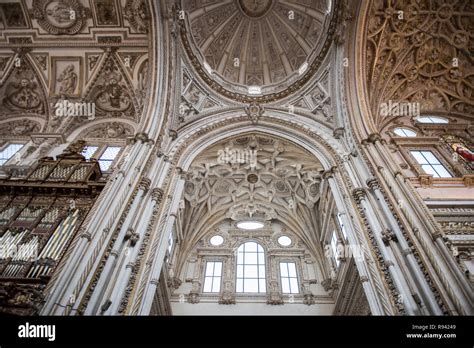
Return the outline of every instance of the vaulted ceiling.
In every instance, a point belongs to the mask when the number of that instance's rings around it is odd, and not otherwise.
[[[191,248],[205,235],[226,220],[232,222],[253,219],[264,222],[279,221],[300,238],[310,249],[314,255],[321,253],[318,233],[321,223],[319,202],[324,188],[322,176],[323,167],[315,157],[289,142],[257,134],[252,134],[231,139],[213,146],[202,153],[196,158],[187,173],[182,207],[179,222],[181,227],[178,233],[186,248]]]
[[[259,86],[260,94],[276,96],[290,86],[299,81],[309,72],[314,75],[329,48],[334,26],[330,23],[336,20],[334,14],[334,4],[328,0],[309,1],[305,0],[228,0],[222,1],[212,0],[206,1],[196,0],[190,1],[184,0],[181,5],[186,15],[182,35],[185,48],[197,70],[210,86],[231,97],[236,93],[246,95],[252,94],[249,90],[249,86]]]
[[[366,16],[366,45],[361,52],[365,57],[364,68],[370,107],[376,128],[380,129],[394,118],[381,116],[381,103],[402,102],[419,103],[423,114],[440,114],[471,118],[474,113],[474,63],[472,53],[474,49],[474,5],[472,1],[453,1],[417,0],[403,1],[391,0],[387,1],[375,0],[368,5],[368,12]]]

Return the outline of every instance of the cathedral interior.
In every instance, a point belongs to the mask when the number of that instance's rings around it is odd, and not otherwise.
[[[384,316],[413,315],[454,316],[474,314],[474,2],[459,0],[0,0],[0,314],[77,316],[96,315],[305,315]]]

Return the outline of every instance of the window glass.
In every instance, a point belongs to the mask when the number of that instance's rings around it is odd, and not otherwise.
[[[294,262],[280,262],[280,276],[282,291],[282,293],[287,294],[294,294],[299,293],[298,280],[297,278],[296,265]]]
[[[209,261],[206,263],[205,278],[204,283],[203,292],[210,293],[218,293],[220,292],[222,273],[222,262]]]
[[[278,243],[282,246],[286,247],[290,245],[291,245],[292,241],[291,240],[288,236],[282,236],[278,238]]]
[[[4,164],[14,156],[24,145],[25,144],[9,144],[1,151],[0,152],[0,165]]]
[[[395,130],[394,128],[394,132],[397,136],[406,137],[416,137],[416,132],[413,131],[413,130],[406,128],[396,128]]]
[[[337,238],[335,230],[332,235],[331,242],[331,247],[333,254],[335,260],[336,266],[339,266],[340,260],[338,259],[337,244]]]
[[[424,117],[420,117],[416,118],[416,121],[422,123],[447,123],[449,122],[447,119],[439,117],[429,116],[422,116]]]
[[[98,146],[86,146],[83,148],[82,155],[87,159],[85,160],[90,160],[93,156],[97,150],[98,148]]]
[[[341,230],[345,240],[347,240],[347,233],[345,229],[344,222],[343,224],[342,218],[340,213],[338,213],[337,216],[338,221],[341,228]]]
[[[210,241],[211,245],[215,246],[219,246],[222,245],[224,240],[222,236],[218,235],[214,235],[216,236],[211,237]]]
[[[236,292],[241,293],[266,293],[266,286],[264,249],[261,245],[255,242],[246,242],[239,247],[237,253],[237,272]]]
[[[120,151],[121,147],[113,146],[108,146],[104,152],[102,154],[99,159],[99,164],[102,171],[107,171],[111,166],[116,157]]]
[[[436,157],[431,151],[411,151],[412,156],[414,157],[418,164],[420,164],[423,171],[427,174],[432,174],[436,178],[448,178],[453,177],[440,162]]]

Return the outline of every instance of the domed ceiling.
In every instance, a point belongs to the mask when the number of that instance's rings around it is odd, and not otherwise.
[[[182,9],[186,12],[185,25],[182,31],[183,44],[196,69],[211,86],[229,97],[243,101],[255,100],[268,101],[285,97],[285,90],[293,91],[308,79],[307,75],[316,72],[329,47],[334,29],[335,11],[331,0],[203,0],[182,0]]]

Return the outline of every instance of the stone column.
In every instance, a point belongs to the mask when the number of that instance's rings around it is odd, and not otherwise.
[[[368,262],[374,262],[370,259],[360,258],[355,258],[355,263],[359,274],[361,278],[372,280],[362,284],[372,313],[374,315],[386,315],[392,313],[387,313],[383,305],[384,299],[378,297],[385,296],[379,293],[382,291],[381,284],[378,286],[372,282],[382,281],[382,279],[371,279]],[[338,168],[334,167],[324,173],[323,176],[328,182],[339,210],[345,212],[350,209],[346,206],[350,203],[349,199],[345,200],[334,177],[334,174]],[[348,235],[348,240],[351,245],[361,245],[358,239],[355,226],[351,222],[346,225],[347,227],[346,231]],[[374,277],[381,277],[377,273]]]
[[[353,196],[365,212],[367,222],[372,231],[374,238],[379,249],[384,262],[394,282],[394,284],[397,290],[402,297],[401,303],[402,301],[408,314],[412,315],[421,314],[415,302],[407,284],[398,266],[394,263],[395,259],[391,250],[386,247],[382,239],[382,232],[384,229],[380,224],[374,211],[373,210],[371,205],[366,201],[366,191],[362,188],[356,188],[353,192]]]
[[[114,315],[118,314],[119,309],[121,305],[125,305],[125,301],[124,294],[127,289],[127,285],[130,281],[130,278],[133,272],[136,272],[137,255],[139,251],[140,247],[143,243],[144,236],[146,232],[148,224],[151,218],[152,213],[161,202],[163,194],[163,192],[160,188],[156,188],[151,191],[151,196],[147,203],[143,212],[140,217],[138,224],[134,225],[136,237],[138,244],[130,242],[121,267],[118,271],[115,277],[117,281],[112,288],[112,292],[109,296],[112,303],[109,309],[103,314],[110,314]]]
[[[426,305],[429,310],[430,314],[442,315],[443,313],[436,300],[408,244],[400,228],[386,202],[376,178],[370,178],[367,182],[368,187],[373,191],[378,200],[379,204],[383,211],[390,225],[391,229],[394,233],[395,238],[391,238],[391,241],[398,243],[401,253],[404,257],[406,259],[408,268],[419,288],[422,297]]]
[[[134,198],[129,211],[121,227],[109,257],[108,258],[102,271],[99,279],[84,314],[87,315],[98,314],[99,306],[100,302],[106,294],[107,290],[114,281],[112,278],[114,272],[117,266],[123,258],[126,241],[134,236],[135,232],[131,226],[132,221],[140,206],[144,196],[148,189],[151,181],[145,177],[141,182],[136,196]]]

